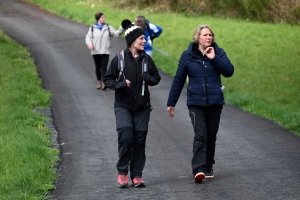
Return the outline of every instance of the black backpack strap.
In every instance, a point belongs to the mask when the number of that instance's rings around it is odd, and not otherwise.
[[[121,76],[123,75],[124,80],[125,78],[125,76],[123,70],[124,72],[124,50],[119,53],[118,54],[118,67],[119,75],[117,80],[120,80]]]
[[[148,72],[148,58],[147,53],[143,59],[142,66],[143,66],[142,73],[147,72]]]
[[[109,36],[112,37],[113,37],[113,36],[110,30],[109,24],[106,23],[106,24],[108,28]]]
[[[144,72],[148,72],[148,55],[146,54],[143,59],[142,64],[142,75]],[[142,94],[140,95],[144,96],[145,86],[145,81],[143,80],[142,90]]]
[[[92,39],[94,39],[93,34],[93,32],[94,28],[92,24],[91,29],[92,35]]]
[[[150,26],[148,22],[146,22],[147,29],[150,37],[150,40],[153,41],[155,37],[151,34],[151,31]]]

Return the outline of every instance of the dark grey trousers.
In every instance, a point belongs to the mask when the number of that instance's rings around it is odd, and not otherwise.
[[[215,165],[214,155],[215,157],[216,137],[219,128],[220,118],[223,107],[222,105],[214,105],[212,106],[203,107],[201,106],[189,106],[189,114],[194,130],[193,153],[193,157],[191,162],[192,166],[192,172],[194,175],[199,171],[203,171],[206,167],[210,169],[214,163]]]
[[[145,150],[146,144],[146,139],[148,131],[148,125],[150,117],[150,109],[146,108],[142,110],[136,111],[131,111],[125,108],[118,107],[115,108],[116,124],[116,129],[118,133],[118,147],[119,159],[116,165],[119,174],[127,175],[130,169],[130,178],[132,179],[136,177],[142,177],[142,172],[144,168],[146,160]]]

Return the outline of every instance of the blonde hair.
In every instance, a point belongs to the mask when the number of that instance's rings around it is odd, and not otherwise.
[[[215,36],[212,30],[208,25],[204,24],[205,25],[199,25],[196,29],[193,37],[193,41],[198,44],[199,42],[199,38],[203,29],[205,28],[209,29],[212,34],[212,42],[213,44],[215,40]]]

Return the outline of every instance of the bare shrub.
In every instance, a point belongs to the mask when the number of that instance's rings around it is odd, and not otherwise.
[[[277,22],[283,23],[283,22],[291,24],[295,24],[299,25],[300,23],[300,1],[298,0],[289,0],[283,1],[277,0],[273,6],[272,9],[274,13],[274,21]]]
[[[150,12],[161,12],[170,11],[178,13],[184,13],[188,15],[199,15],[203,14],[208,15],[219,17],[248,19],[257,21],[266,22],[284,23],[295,24],[300,24],[300,0],[139,0],[138,5],[135,0],[110,0],[119,8],[131,10],[133,9],[138,10],[142,10]]]

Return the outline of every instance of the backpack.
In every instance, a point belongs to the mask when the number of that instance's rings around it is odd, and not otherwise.
[[[152,40],[152,43],[155,38],[151,33],[151,31],[150,26],[148,22],[146,22],[146,27],[148,31],[150,38],[151,42]]]
[[[123,80],[125,79],[124,70],[124,50],[119,53],[118,54],[118,67],[119,75],[117,80],[121,80],[120,79],[123,75]],[[142,65],[143,66],[142,73],[149,71],[148,70],[148,57],[147,55],[143,58]],[[145,81],[143,81],[142,94],[143,97],[144,95],[145,85]]]
[[[106,24],[108,28],[109,36],[112,37],[113,37],[112,33],[111,33],[109,25],[106,23]],[[93,25],[91,27],[92,37],[93,39],[93,32],[94,26]]]

